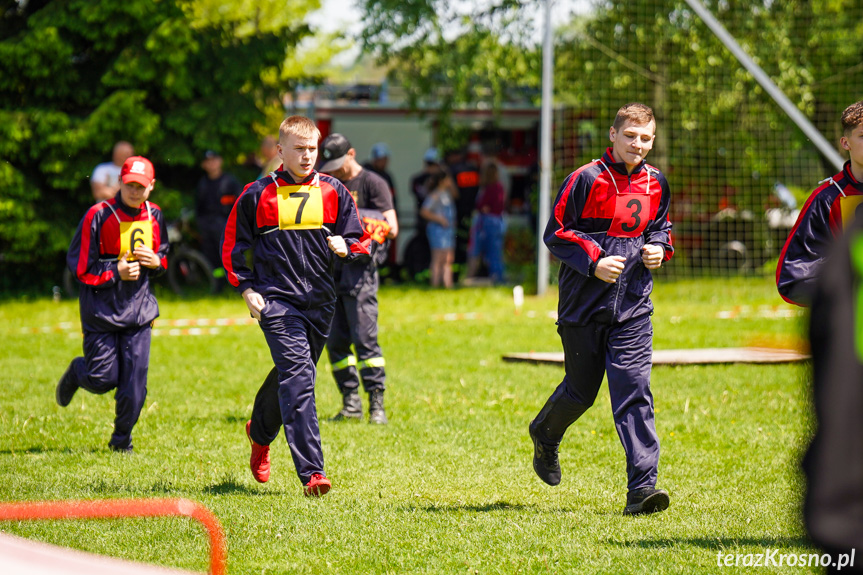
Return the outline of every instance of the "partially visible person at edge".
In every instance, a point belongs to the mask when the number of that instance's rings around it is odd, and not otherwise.
[[[430,282],[432,287],[443,287],[450,290],[453,286],[453,264],[455,257],[457,214],[455,185],[449,173],[443,168],[429,176],[425,183],[429,191],[420,211],[420,217],[426,221],[426,233],[431,251]]]
[[[155,171],[148,158],[133,156],[126,159],[120,170],[120,193],[114,198],[103,200],[89,209],[80,223],[68,251],[67,264],[80,283],[79,300],[84,356],[74,358],[55,388],[55,399],[60,406],[68,407],[79,387],[96,395],[115,390],[115,411],[114,428],[108,446],[112,451],[133,452],[132,430],[138,419],[147,395],[147,382],[152,324],[159,315],[159,309],[149,281],[167,270],[168,237],[160,207],[148,200],[155,183]]]
[[[654,143],[656,125],[652,109],[638,102],[621,106],[609,131],[610,146],[601,158],[579,168],[564,180],[553,206],[552,215],[545,230],[544,241],[551,253],[561,261],[559,284],[558,329],[564,349],[565,376],[528,428],[534,445],[533,469],[546,484],[558,485],[562,477],[557,452],[565,431],[593,404],[606,375],[615,425],[626,456],[627,490],[624,515],[636,515],[661,511],[669,507],[669,493],[656,487],[660,450],[655,424],[653,398],[650,387],[652,359],[652,274],[673,254],[668,216],[670,193],[664,174],[644,161]]]
[[[114,198],[120,187],[120,171],[126,160],[130,157],[134,155],[134,148],[129,142],[123,141],[119,141],[115,143],[112,152],[112,161],[98,164],[95,168],[91,176],[90,181],[91,191],[95,202],[101,201]]]
[[[832,556],[832,565],[828,566],[826,573],[863,573],[863,555],[856,555],[857,550],[863,552],[863,448],[863,420],[860,416],[863,404],[863,314],[859,308],[863,295],[863,217],[857,215],[825,256],[812,293],[809,334],[812,357],[812,397],[816,422],[815,431],[802,462],[807,482],[803,511],[807,532],[816,545]],[[840,564],[840,554],[844,554],[845,564]]]
[[[490,161],[482,168],[480,192],[476,204],[476,213],[471,230],[471,238],[468,264],[468,277],[476,276],[481,262],[485,261],[488,265],[490,277],[496,285],[504,282],[503,244],[505,228],[503,216],[505,205],[506,192],[500,180],[498,166],[494,161]]]
[[[224,274],[221,261],[220,246],[221,237],[234,203],[242,191],[242,186],[232,174],[223,170],[223,158],[218,152],[207,150],[200,165],[205,174],[200,179],[196,187],[195,209],[196,223],[200,238],[202,250],[213,268],[215,276],[223,282]]]
[[[222,259],[229,283],[241,293],[251,315],[259,321],[278,374],[277,378],[267,378],[256,394],[251,418],[246,424],[245,431],[251,445],[250,468],[257,482],[267,482],[270,475],[270,445],[283,427],[297,474],[307,496],[322,496],[330,490],[332,483],[326,476],[315,402],[314,388],[317,362],[324,348],[335,308],[336,292],[331,271],[335,258],[369,257],[369,237],[365,234],[353,198],[336,178],[315,172],[320,132],[309,118],[291,115],[281,123],[277,147],[282,163],[281,170],[247,185],[231,211],[222,242]],[[248,267],[245,252],[252,249],[255,269]]]
[[[818,275],[834,239],[854,216],[863,200],[863,100],[847,107],[841,116],[842,134],[840,146],[849,153],[849,159],[839,173],[822,181],[805,203],[780,254],[776,275],[776,281],[779,294],[786,302],[801,306],[809,305]]]

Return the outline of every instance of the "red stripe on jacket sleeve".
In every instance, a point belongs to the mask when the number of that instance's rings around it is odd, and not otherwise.
[[[566,230],[564,226],[563,219],[574,183],[577,178],[577,173],[570,178],[569,183],[561,197],[559,202],[555,205],[554,214],[555,220],[559,227],[554,233],[555,237],[565,241],[573,243],[581,247],[592,261],[596,262],[602,254],[601,248],[595,243],[585,239],[570,230]]]
[[[112,270],[107,270],[99,275],[92,274],[87,271],[90,267],[91,262],[90,252],[93,241],[93,231],[92,229],[94,217],[104,207],[101,203],[94,206],[88,211],[82,224],[82,230],[81,245],[77,263],[76,274],[79,280],[86,285],[98,286],[113,280],[114,274]],[[96,257],[98,260],[98,250],[96,250]]]

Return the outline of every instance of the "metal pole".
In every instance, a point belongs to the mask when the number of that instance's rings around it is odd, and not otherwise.
[[[699,0],[685,0],[688,4],[758,82],[815,145],[824,156],[834,165],[837,170],[841,170],[845,163],[843,158],[829,142],[772,81],[768,75],[754,62],[725,28]]]
[[[540,137],[540,174],[537,222],[537,295],[543,295],[547,292],[549,272],[549,259],[543,240],[543,234],[550,216],[550,203],[552,160],[552,126],[553,82],[553,35],[551,14],[552,0],[545,0],[542,83],[542,95]]]

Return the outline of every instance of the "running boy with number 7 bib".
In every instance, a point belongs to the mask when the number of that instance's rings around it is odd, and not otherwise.
[[[163,274],[167,268],[168,238],[160,208],[147,200],[155,184],[154,168],[149,160],[138,155],[127,159],[121,169],[119,194],[90,208],[79,225],[68,252],[67,264],[80,283],[79,299],[83,338],[84,356],[73,360],[55,388],[55,399],[60,406],[67,407],[79,387],[96,394],[103,394],[114,389],[116,403],[114,429],[108,445],[112,451],[129,452],[133,450],[131,432],[138,419],[147,394],[147,381],[152,323],[159,314],[158,304],[150,286],[150,278]]]
[[[257,393],[250,421],[246,425],[246,434],[251,444],[250,468],[256,481],[267,482],[270,472],[269,446],[283,427],[297,473],[308,496],[322,496],[331,488],[331,481],[326,477],[314,396],[316,365],[326,343],[335,308],[336,292],[332,271],[335,257],[350,259],[369,256],[369,237],[365,234],[352,196],[337,179],[315,171],[320,132],[310,119],[300,116],[292,116],[282,121],[277,149],[283,163],[279,169],[246,186],[231,211],[222,241],[221,255],[229,283],[241,293],[252,316],[259,320],[278,374],[278,378],[268,378]],[[249,248],[253,252],[254,270],[247,265],[245,254]]]
[[[558,328],[565,354],[565,377],[528,428],[534,445],[533,466],[538,476],[549,485],[557,485],[562,478],[557,452],[565,431],[593,404],[605,374],[607,378],[615,424],[627,459],[628,490],[624,515],[658,512],[669,507],[668,493],[656,487],[659,452],[650,382],[652,359],[651,272],[672,256],[669,219],[669,187],[663,174],[643,161],[653,145],[656,126],[652,110],[646,105],[634,103],[620,107],[609,133],[612,144],[601,158],[579,168],[566,178],[554,203],[553,211],[543,239],[552,254],[560,260]]]

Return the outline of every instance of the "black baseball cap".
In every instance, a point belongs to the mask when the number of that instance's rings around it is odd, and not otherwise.
[[[341,134],[337,133],[333,133],[326,137],[321,144],[321,159],[318,171],[325,172],[330,172],[338,169],[344,164],[345,158],[348,152],[352,147],[349,141]]]

